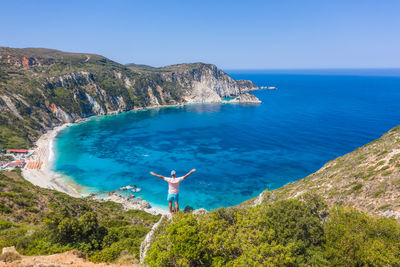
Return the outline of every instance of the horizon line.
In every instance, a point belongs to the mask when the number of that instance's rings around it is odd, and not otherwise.
[[[211,64],[215,65],[219,68],[225,70],[241,70],[252,71],[263,70],[284,71],[289,70],[300,71],[305,70],[303,71],[310,70],[400,70],[400,66],[396,67],[299,67],[289,68],[283,67],[273,68],[269,67],[253,68],[247,68],[229,67],[227,68],[221,67],[216,63],[212,63],[196,61],[190,62],[183,62],[163,65],[159,66],[151,65],[144,63],[137,63],[133,62],[123,63],[109,57],[105,55],[91,52],[82,52],[63,50],[59,48],[54,48],[34,46],[22,47],[14,47],[0,44],[0,47],[6,48],[17,49],[44,49],[55,50],[66,53],[77,54],[86,54],[97,55],[105,57],[109,59],[122,65],[134,64],[139,65],[146,65],[151,67],[160,68],[172,65],[183,64],[189,64],[198,63]]]

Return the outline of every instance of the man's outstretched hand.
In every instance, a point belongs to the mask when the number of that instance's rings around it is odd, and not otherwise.
[[[196,169],[192,169],[192,170],[188,172],[184,177],[183,175],[183,179],[187,178],[190,174],[196,171]]]
[[[150,173],[151,175],[155,175],[155,173],[151,171]]]

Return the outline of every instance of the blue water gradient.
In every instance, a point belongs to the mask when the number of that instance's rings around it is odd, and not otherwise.
[[[181,208],[187,205],[197,208],[213,209],[223,206],[232,206],[257,195],[266,188],[274,189],[304,177],[319,169],[326,162],[351,151],[379,137],[385,132],[400,123],[400,77],[336,75],[322,74],[271,74],[259,72],[232,71],[231,75],[238,79],[250,79],[258,85],[276,86],[280,89],[276,91],[265,90],[254,92],[264,103],[257,105],[221,104],[201,104],[141,111],[109,116],[93,118],[84,123],[67,128],[57,137],[56,148],[55,170],[71,177],[77,182],[95,191],[103,190],[110,191],[132,183],[143,189],[137,194],[154,205],[167,207],[167,183],[149,174],[150,170],[166,176],[174,168],[180,177],[193,168],[199,170],[181,183],[180,202]]]

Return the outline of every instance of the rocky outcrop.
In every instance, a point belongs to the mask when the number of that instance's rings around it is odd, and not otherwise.
[[[128,197],[126,197],[116,193],[111,193],[104,199],[107,201],[112,201],[117,203],[121,203],[126,210],[132,209],[137,210],[141,210],[145,211],[151,208],[151,207],[150,203],[145,200],[139,200],[131,199]]]
[[[27,68],[31,66],[40,66],[41,64],[40,59],[32,57],[20,56],[15,56],[11,54],[7,54],[9,55],[0,55],[0,60],[2,59],[7,63],[17,67],[25,67]]]
[[[61,108],[56,106],[54,103],[51,103],[50,105],[50,109],[57,119],[63,123],[70,123],[74,122],[74,119],[66,112]]]
[[[208,211],[203,208],[200,208],[193,211],[194,216],[195,215],[200,215],[208,213],[206,212]]]
[[[248,93],[244,93],[231,100],[227,102],[234,103],[251,103],[258,104],[262,103],[255,95]]]
[[[11,100],[10,97],[9,97],[5,95],[1,95],[0,97],[4,102],[8,108],[17,118],[22,119],[22,118],[14,104]]]
[[[249,91],[258,89],[256,85],[250,81],[241,80],[237,81],[221,70],[214,65],[208,64],[196,63],[194,64],[184,64],[168,66],[163,68],[162,77],[167,81],[176,83],[185,90],[185,91],[182,97],[186,103],[199,103],[222,102],[222,98],[227,97],[237,96]]]
[[[248,80],[237,80],[237,84],[238,84],[240,88],[245,88],[246,91],[250,91],[259,90],[260,88],[255,85],[252,81]]]

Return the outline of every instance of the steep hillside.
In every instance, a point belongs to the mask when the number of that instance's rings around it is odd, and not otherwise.
[[[22,255],[33,255],[52,254],[76,249],[86,254],[90,260],[97,262],[110,262],[123,257],[125,261],[129,258],[133,264],[138,262],[140,244],[155,222],[159,220],[160,216],[154,216],[142,211],[131,210],[125,211],[121,205],[113,202],[99,202],[94,200],[74,198],[59,192],[35,186],[22,178],[18,169],[12,172],[0,172],[0,248],[14,246]]]
[[[367,213],[371,215],[376,215],[386,217],[393,217],[400,221],[400,126],[394,128],[380,138],[352,152],[328,162],[318,171],[305,178],[287,185],[278,189],[270,191],[265,191],[257,198],[246,201],[243,205],[251,205],[280,200],[300,197],[305,193],[310,192],[315,193],[323,197],[328,204],[350,206]]]
[[[125,66],[99,55],[88,54],[68,53],[50,49],[32,48],[20,49],[0,47],[0,148],[21,147],[28,147],[47,129],[66,122],[71,122],[94,115],[111,114],[151,106],[184,104],[194,102],[222,102],[222,97],[231,96],[237,96],[247,91],[257,89],[255,85],[249,81],[236,81],[213,65],[200,63],[175,65],[162,68],[153,68],[148,66],[132,64]],[[237,98],[241,101],[258,102],[257,97],[251,97]]]

